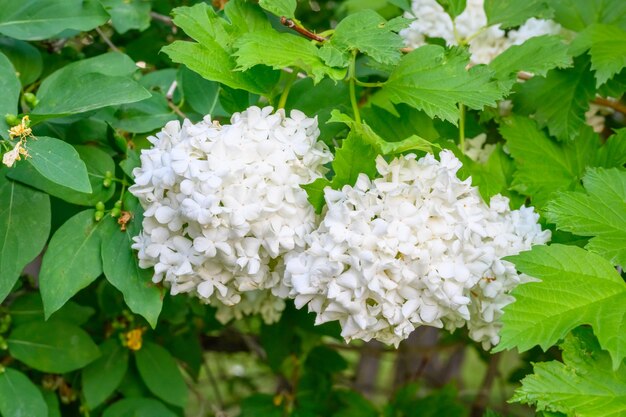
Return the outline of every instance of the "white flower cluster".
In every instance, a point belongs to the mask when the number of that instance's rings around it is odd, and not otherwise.
[[[451,330],[467,325],[471,337],[487,346],[498,343],[499,318],[502,314],[502,308],[513,301],[508,292],[523,280],[512,264],[501,259],[528,249],[534,244],[543,244],[550,238],[550,231],[542,231],[537,222],[538,216],[531,207],[510,211],[508,199],[499,195],[492,198],[489,206],[484,203],[470,179],[462,181],[455,175],[462,164],[450,151],[442,151],[438,162],[432,154],[417,160],[414,154],[395,159],[389,164],[380,156],[376,166],[381,177],[372,181],[362,173],[354,187],[346,186],[340,191],[325,188],[327,211],[318,229],[308,236],[308,248],[300,253],[292,252],[285,256],[286,269],[285,282],[298,308],[308,304],[309,310],[317,313],[317,324],[339,319],[345,339],[375,339],[396,345],[422,324]]]
[[[443,38],[448,45],[457,45],[460,39],[470,39],[469,44],[472,64],[487,64],[497,56],[511,46],[520,44],[533,37],[548,34],[557,34],[561,29],[559,25],[552,21],[531,18],[516,30],[504,31],[497,25],[487,27],[487,18],[483,6],[484,0],[468,0],[466,8],[453,22],[451,18],[436,0],[413,0],[411,11],[406,13],[405,17],[415,19],[409,27],[400,32],[408,47],[416,48],[425,44],[427,38]]]
[[[585,120],[587,125],[591,126],[596,133],[602,133],[605,129],[606,117],[613,114],[615,112],[610,108],[595,104],[591,103],[589,109],[585,114]]]
[[[474,161],[482,164],[486,163],[496,147],[494,144],[486,143],[487,137],[486,133],[483,133],[473,138],[469,138],[465,140],[464,151],[464,155],[465,155]]]
[[[142,233],[134,239],[133,248],[137,250],[141,267],[154,267],[153,282],[163,282],[171,287],[171,294],[192,293],[218,307],[218,318],[225,320],[245,314],[261,313],[267,322],[276,320],[284,306],[283,300],[272,295],[270,291],[281,284],[283,265],[282,257],[286,252],[305,248],[305,238],[316,226],[316,216],[300,184],[311,182],[326,173],[323,165],[333,158],[326,145],[317,141],[319,133],[316,119],[308,118],[300,111],[292,111],[288,118],[282,109],[272,114],[272,108],[252,107],[231,117],[231,124],[223,126],[207,118],[195,125],[187,120],[181,125],[176,121],[168,123],[155,137],[149,137],[154,147],[141,151],[141,166],[134,170],[135,184],[128,189],[140,200],[145,210]]]

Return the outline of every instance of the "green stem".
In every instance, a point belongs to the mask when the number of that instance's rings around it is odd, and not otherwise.
[[[354,118],[357,124],[361,125],[361,120],[356,93],[356,59],[357,51],[356,49],[352,51],[352,58],[350,62],[349,71],[348,69],[349,87],[350,97]]]
[[[460,112],[459,121],[459,142],[461,153],[464,154],[465,150],[465,107],[463,104],[459,104],[459,114]]]
[[[473,34],[466,38],[461,40],[461,42],[459,42],[459,45],[464,46],[468,44],[474,39],[481,34],[488,28],[487,26],[483,26]]]
[[[285,86],[281,94],[277,107],[279,109],[284,109],[291,88],[293,84],[297,77],[297,71],[294,67],[291,72],[287,77]]]
[[[383,87],[385,83],[383,82],[364,82],[354,78],[356,85],[366,87]]]

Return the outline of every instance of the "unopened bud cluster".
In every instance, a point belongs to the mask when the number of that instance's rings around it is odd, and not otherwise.
[[[317,121],[293,110],[289,117],[281,110],[251,108],[233,116],[229,125],[221,125],[206,118],[198,124],[171,122],[151,140],[153,147],[141,152],[141,166],[134,170],[135,184],[129,190],[139,198],[145,210],[142,233],[134,239],[141,267],[154,267],[154,282],[165,282],[173,294],[190,293],[217,307],[220,321],[260,313],[266,321],[277,320],[287,298],[317,314],[317,323],[339,320],[345,339],[376,339],[396,345],[420,324],[453,329],[467,325],[471,337],[487,346],[498,342],[499,319],[504,306],[514,301],[508,292],[524,279],[504,257],[546,242],[550,235],[537,224],[538,216],[531,207],[510,211],[508,199],[496,195],[487,206],[469,179],[462,181],[456,175],[462,163],[449,151],[441,152],[439,162],[432,154],[417,160],[415,154],[397,158],[388,163],[380,156],[377,161],[379,178],[372,180],[362,174],[355,185],[337,190],[325,188],[326,210],[322,218],[317,218],[301,186],[325,175],[324,165],[333,158],[326,146],[318,141]]]

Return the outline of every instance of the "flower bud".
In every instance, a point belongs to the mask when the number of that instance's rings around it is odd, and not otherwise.
[[[38,105],[39,101],[39,100],[36,96],[36,95],[30,92],[23,93],[23,97],[26,103],[32,108],[33,108]]]
[[[16,117],[18,116],[14,114],[6,114],[5,116],[5,120],[7,124],[11,127],[16,126],[21,122],[20,118]]]

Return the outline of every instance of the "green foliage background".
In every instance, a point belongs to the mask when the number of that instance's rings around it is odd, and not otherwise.
[[[411,6],[407,0],[298,1],[294,0],[235,0],[214,2],[159,0],[0,0],[0,113],[15,116],[0,119],[1,153],[11,150],[10,125],[29,115],[34,136],[25,145],[30,157],[0,171],[0,415],[5,417],[118,416],[366,417],[459,416],[626,416],[626,288],[622,267],[626,262],[626,153],[625,106],[620,100],[626,90],[626,3],[621,0],[484,0],[488,23],[514,29],[530,17],[551,18],[568,30],[567,36],[541,36],[509,49],[489,64],[467,68],[469,56],[464,47],[445,48],[437,42],[406,52],[398,32],[409,23],[401,14]],[[195,122],[208,114],[221,121],[253,104],[298,109],[319,119],[322,138],[336,154],[329,177],[303,186],[319,213],[324,208],[323,188],[353,184],[359,172],[375,176],[374,157],[409,152],[423,153],[444,148],[453,150],[464,162],[463,175],[471,176],[485,200],[499,192],[511,198],[512,205],[531,204],[540,212],[544,226],[553,229],[553,243],[509,258],[521,272],[540,279],[515,289],[516,302],[506,308],[501,344],[487,354],[460,332],[450,335],[420,328],[396,350],[376,343],[343,343],[336,325],[314,326],[312,316],[289,305],[278,324],[264,325],[257,316],[224,325],[217,323],[214,310],[189,297],[170,297],[166,288],[151,283],[151,271],[140,269],[130,244],[141,228],[142,208],[127,190],[147,137],[171,120],[187,118]],[[464,140],[483,131],[497,148],[484,165],[462,155]],[[600,135],[586,125],[584,114],[592,101],[615,109]],[[281,16],[324,37],[313,41],[280,23]],[[465,9],[464,0],[438,0],[452,17]],[[503,117],[497,110],[499,103],[512,99],[514,112]],[[116,222],[122,212],[129,214],[125,228]]]

